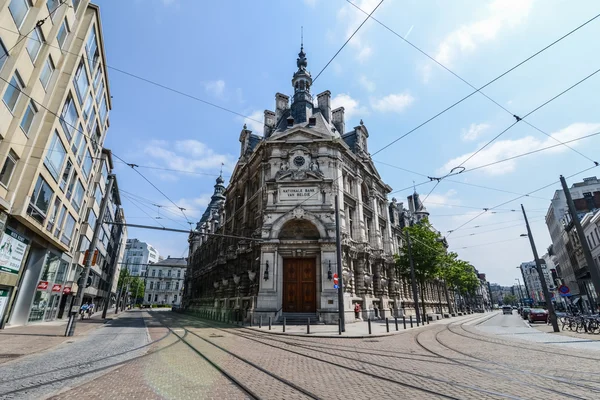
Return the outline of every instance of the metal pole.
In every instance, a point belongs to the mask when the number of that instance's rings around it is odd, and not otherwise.
[[[335,199],[335,211],[336,233],[336,255],[337,271],[339,283],[338,294],[338,303],[339,319],[341,322],[341,326],[342,332],[345,332],[345,318],[344,311],[343,280],[342,255],[341,244],[341,240],[339,210],[339,206],[338,197],[336,194]]]
[[[417,287],[415,275],[414,264],[412,255],[412,251],[409,232],[406,229],[406,236],[409,256],[410,264],[410,272],[414,306],[417,320],[417,326],[419,326],[420,314]],[[411,325],[412,328],[412,322]]]
[[[397,331],[399,330],[398,325],[398,319],[396,315],[395,318],[395,330]]]
[[[109,174],[105,189],[105,192],[101,202],[99,215],[88,250],[88,256],[83,271],[78,280],[78,291],[74,303],[71,308],[69,319],[73,319],[70,325],[71,329],[65,332],[65,336],[71,336],[74,334],[76,325],[76,316],[81,307],[84,295],[85,288],[90,272],[93,255],[96,248],[100,231],[102,229],[105,218],[106,210],[109,199],[112,194],[112,190],[115,178],[115,174]]]
[[[555,312],[554,307],[551,300],[546,281],[545,277],[543,273],[541,265],[532,235],[530,227],[528,221],[526,213],[522,204],[521,206],[525,221],[527,229],[528,235],[535,261],[538,274],[541,284],[549,314],[550,319],[555,333],[560,331],[558,326],[557,319]]]
[[[286,332],[286,317],[284,317],[283,320],[283,332]]]
[[[310,334],[310,318],[308,318],[307,321],[307,334]]]
[[[368,332],[370,336],[372,334],[371,321],[370,316],[368,319]]]
[[[386,332],[390,333],[389,332],[389,321],[388,317],[385,318],[386,326]]]
[[[570,214],[576,229],[579,239],[591,277],[591,280],[595,290],[596,300],[596,306],[598,306],[598,299],[600,299],[600,271],[598,270],[591,254],[590,248],[584,233],[579,219],[577,216],[573,200],[567,185],[565,178],[561,174],[560,178],[563,189],[565,193]]]
[[[121,239],[123,228],[122,226],[117,226],[117,230],[116,239],[118,243],[111,263],[112,264],[110,273],[110,277],[108,281],[109,284],[108,289],[108,295],[105,301],[104,308],[102,314],[102,318],[106,320],[107,311],[110,304],[111,288],[112,288],[118,261],[120,251],[121,247]],[[115,219],[120,218],[120,206],[115,214]]]
[[[517,277],[516,279],[518,283],[518,289],[521,300],[520,302],[522,306],[524,303],[524,299],[520,281]]]
[[[341,321],[342,320],[338,319],[338,334],[341,335],[342,335],[342,330]]]
[[[410,327],[413,328],[413,319],[411,314],[410,317]]]
[[[269,328],[267,329],[271,330],[272,320],[271,316],[269,316]]]

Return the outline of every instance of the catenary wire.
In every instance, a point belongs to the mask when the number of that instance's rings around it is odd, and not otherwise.
[[[150,218],[151,218],[156,221],[159,219],[166,219],[171,221],[177,223],[177,224],[185,227],[185,225],[181,222],[171,218],[165,215],[160,217],[161,218],[153,217],[149,214],[145,214]],[[154,211],[151,207],[147,205],[142,203],[141,201],[136,199],[130,195],[126,194],[124,194],[125,198],[127,198],[131,203],[135,202],[145,207]]]
[[[482,86],[436,114],[399,137],[378,150],[371,155],[375,155],[386,149],[405,137],[422,127],[469,98],[476,93],[480,91],[506,75],[512,71],[530,60],[570,35],[580,29],[600,16],[600,13],[564,35],[517,64]]]
[[[362,27],[369,19],[372,15],[380,6],[383,2],[385,0],[381,0],[373,10],[368,15],[365,19],[356,29],[340,48],[326,64],[320,71],[313,80],[313,84],[330,64],[344,48],[349,42],[358,32]]]
[[[438,65],[479,93],[513,117],[515,113],[509,110],[504,106],[481,91],[482,88],[476,88],[475,86],[439,61],[427,53],[404,37],[374,17],[370,16],[370,18],[399,38]],[[523,122],[543,134],[549,137],[580,155],[590,161],[594,162],[595,161],[573,148],[525,120]],[[561,37],[550,45],[547,47],[550,47],[594,20],[600,16],[600,14],[598,14],[581,25]],[[349,0],[345,0],[351,5],[366,15],[366,12]]]

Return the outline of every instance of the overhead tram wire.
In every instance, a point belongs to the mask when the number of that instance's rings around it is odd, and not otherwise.
[[[164,216],[159,218],[151,216],[150,214],[146,213],[146,215],[150,218],[156,221],[160,219],[166,219],[173,222],[185,227],[185,226],[182,221],[178,221],[169,217],[165,215]],[[139,200],[137,200],[131,196],[124,193],[122,193],[124,197],[128,199],[133,204],[137,203],[144,206],[149,209],[154,210],[150,208],[150,206],[144,204]]]
[[[517,68],[534,58],[559,42],[598,18],[600,14],[596,15],[562,36],[515,65],[485,84],[481,87],[477,88],[442,64],[434,58],[407,40],[399,34],[373,17],[369,17],[381,25],[427,57],[431,59],[443,68],[470,86],[475,90],[449,106],[394,140],[372,154],[373,156],[388,148],[400,140],[414,132],[464,101],[479,92],[493,102],[493,100],[480,91],[503,77]],[[346,1],[365,14],[365,11],[361,9],[349,0]]]
[[[522,238],[519,237],[515,238],[509,239],[479,244],[469,246],[459,247],[458,247],[453,250],[459,250],[468,249],[470,248],[484,246],[496,244],[508,242],[520,240],[522,240]]]
[[[373,14],[380,6],[384,0],[381,0],[373,10],[368,14],[366,19],[362,22],[340,48],[327,63],[315,77],[312,81],[314,85],[314,83],[324,71],[337,56],[344,48],[349,42],[358,32],[367,21],[371,18]]]
[[[521,223],[493,229],[469,234],[461,236],[457,236],[453,237],[453,241],[454,240],[462,238],[466,238],[476,236],[483,234],[494,232],[501,230],[509,229],[511,228],[522,227],[522,221]],[[546,217],[539,217],[535,218],[531,218],[530,222],[539,222],[543,221]]]
[[[521,117],[516,115],[512,115],[515,117],[515,121],[510,125],[486,143],[466,159],[459,164],[459,168],[479,153],[510,129],[518,123],[523,120],[528,116],[532,114],[563,95],[587,80],[597,74],[600,70],[599,68],[593,72],[561,92],[550,99],[546,101],[528,113]],[[593,162],[597,167],[599,164],[598,162],[593,160],[586,156],[583,156],[587,159]],[[565,146],[565,143],[561,142],[559,143]],[[553,136],[547,135],[551,137]],[[566,146],[570,148],[572,147]]]
[[[472,218],[455,229],[449,231],[448,236],[467,225],[487,212],[498,208],[502,206],[520,199],[527,196],[525,195],[519,196],[515,198],[504,202],[496,206],[489,208],[484,209],[483,211]],[[537,189],[532,191],[527,194],[528,195],[532,194],[552,186],[560,182],[561,181],[554,181],[549,184]],[[597,165],[590,167],[583,170],[575,173],[564,178],[568,179],[574,176],[581,174],[597,167]]]

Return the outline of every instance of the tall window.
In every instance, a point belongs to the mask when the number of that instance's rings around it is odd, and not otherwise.
[[[108,110],[107,105],[106,99],[104,98],[103,98],[100,105],[100,109],[99,113],[100,123],[103,124],[106,120]]]
[[[179,282],[178,280],[175,284],[175,290],[179,290]]]
[[[101,81],[98,89],[96,92],[96,102],[99,102],[101,97],[104,92],[104,81]]]
[[[75,183],[78,182],[77,172],[73,172],[69,183],[67,187],[67,191],[66,195],[67,199],[71,199],[73,192],[74,186],[75,188]]]
[[[180,278],[181,276],[181,270],[177,270],[177,278]]]
[[[87,223],[88,223],[90,227],[94,228],[96,224],[97,219],[97,215],[96,214],[92,208],[89,208],[89,214],[87,219]]]
[[[69,94],[63,108],[61,116],[61,124],[66,135],[69,141],[70,141],[74,133],[77,120],[79,116],[76,109],[72,96]]]
[[[98,69],[97,69],[95,74],[94,77],[93,86],[95,91],[97,92],[98,90],[98,86],[100,83],[102,79],[102,69],[100,68]]]
[[[3,97],[4,102],[11,112],[13,112],[16,105],[23,89],[24,88],[24,84],[18,72],[16,70],[12,77]]]
[[[29,39],[26,46],[27,50],[32,62],[36,60],[44,40],[44,37],[40,27],[36,27],[30,34]]]
[[[63,233],[61,236],[61,242],[62,242],[68,246],[70,243],[72,238],[75,225],[75,218],[69,213],[67,213],[67,216],[64,228],[63,229]]]
[[[30,100],[29,104],[28,104],[24,115],[20,125],[23,130],[26,134],[28,134],[34,118],[38,111],[37,107],[36,106],[33,101],[34,100]]]
[[[57,36],[57,40],[61,49],[63,49],[64,46],[68,36],[70,32],[70,29],[67,21],[65,17],[59,29]]]
[[[84,136],[83,139],[81,142],[77,152],[77,161],[80,166],[83,160],[83,156],[87,147],[87,140]]]
[[[25,19],[28,12],[31,6],[30,0],[12,0],[9,5],[9,9],[14,21],[17,28],[20,28]]]
[[[8,58],[8,51],[5,46],[1,39],[0,40],[0,71]]]
[[[60,186],[59,186],[62,191],[65,191],[67,184],[69,181],[70,175],[73,170],[73,165],[71,161],[72,160],[67,160],[67,162],[60,181]]]
[[[44,220],[48,211],[53,193],[52,189],[44,179],[40,176],[39,176],[35,186],[30,200],[30,204],[28,208],[28,214],[35,218],[38,222],[42,223]]]
[[[154,282],[151,281],[150,284],[150,290],[153,290]]]
[[[56,221],[60,209],[61,203],[61,202],[57,195],[55,198],[53,209],[51,214],[50,214],[46,229],[48,230],[46,231],[52,232],[52,230]]]
[[[73,0],[73,7],[75,12],[76,12],[80,3],[80,0]]]
[[[92,71],[95,69],[95,66],[99,56],[98,52],[98,48],[96,38],[96,30],[94,26],[90,34],[86,43],[86,51],[89,64]]]
[[[151,275],[153,277],[155,277],[156,271],[157,270],[153,269]]]
[[[60,5],[60,1],[58,0],[47,0],[46,3],[49,14],[55,12]]]
[[[91,91],[90,91],[87,97],[83,107],[83,116],[86,121],[88,120],[90,115],[91,115],[93,104],[93,95]]]
[[[44,89],[46,89],[55,70],[55,66],[51,57],[52,56],[48,56],[41,73],[40,76],[40,82],[41,82]]]
[[[102,199],[103,195],[99,184],[96,184],[95,191],[95,200],[98,206],[100,206]]]
[[[90,117],[87,123],[87,129],[91,136],[92,132],[93,133],[97,123],[96,116],[95,108],[93,106],[91,109]]]
[[[91,153],[87,149],[86,155],[83,162],[82,171],[84,175],[86,182],[91,172],[93,161]]]
[[[84,97],[89,87],[89,82],[86,71],[85,64],[82,59],[75,74],[74,81],[74,85],[76,89],[76,93],[79,100],[80,104],[83,104]]]
[[[3,186],[8,187],[13,172],[18,160],[16,153],[11,149],[0,172],[0,182]]]
[[[80,209],[83,201],[83,198],[85,191],[82,184],[80,180],[77,180],[77,182],[75,186],[75,191],[73,195],[72,204],[76,211],[79,212]]]
[[[66,156],[66,151],[57,133],[56,130],[53,136],[49,147],[44,160],[44,163],[53,177],[58,181],[60,172],[61,172]]]
[[[67,209],[65,205],[63,205],[60,212],[56,225],[54,236],[58,238],[64,221],[65,216],[67,212]]]

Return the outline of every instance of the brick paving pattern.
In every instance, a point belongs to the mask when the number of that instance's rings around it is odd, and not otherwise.
[[[600,352],[561,348],[556,345],[529,342],[487,333],[466,322],[486,319],[480,315],[456,319],[388,336],[356,339],[327,337],[284,336],[220,324],[177,313],[153,312],[126,313],[131,321],[145,318],[144,343],[159,340],[141,349],[123,354],[121,360],[135,359],[116,366],[96,360],[101,356],[97,350],[90,358],[87,365],[91,372],[83,378],[66,379],[59,385],[45,385],[42,391],[15,392],[14,398],[159,399],[249,399],[247,394],[180,340],[179,336],[226,372],[243,383],[261,399],[300,399],[312,397],[326,399],[414,399],[418,398],[497,399],[514,398],[525,399],[600,398]],[[0,364],[0,399],[4,389],[22,386],[22,381],[14,382],[15,376],[7,375]],[[31,363],[32,356],[9,363],[15,367],[25,363],[30,370],[43,371],[49,367],[41,361],[47,358],[34,358],[39,364]],[[87,339],[82,338],[76,342],[58,346],[43,354],[51,355],[64,348],[73,350]],[[258,365],[270,373],[262,372],[209,343],[215,344],[242,358]],[[105,344],[105,353],[115,354],[124,347],[113,341]],[[307,391],[308,395],[281,381],[286,380]],[[105,364],[108,369],[94,373],[93,368]],[[101,342],[101,337],[93,332],[86,336]],[[113,338],[105,328],[96,331]],[[171,327],[178,335],[170,334],[165,325]],[[36,381],[32,376],[25,386]]]

